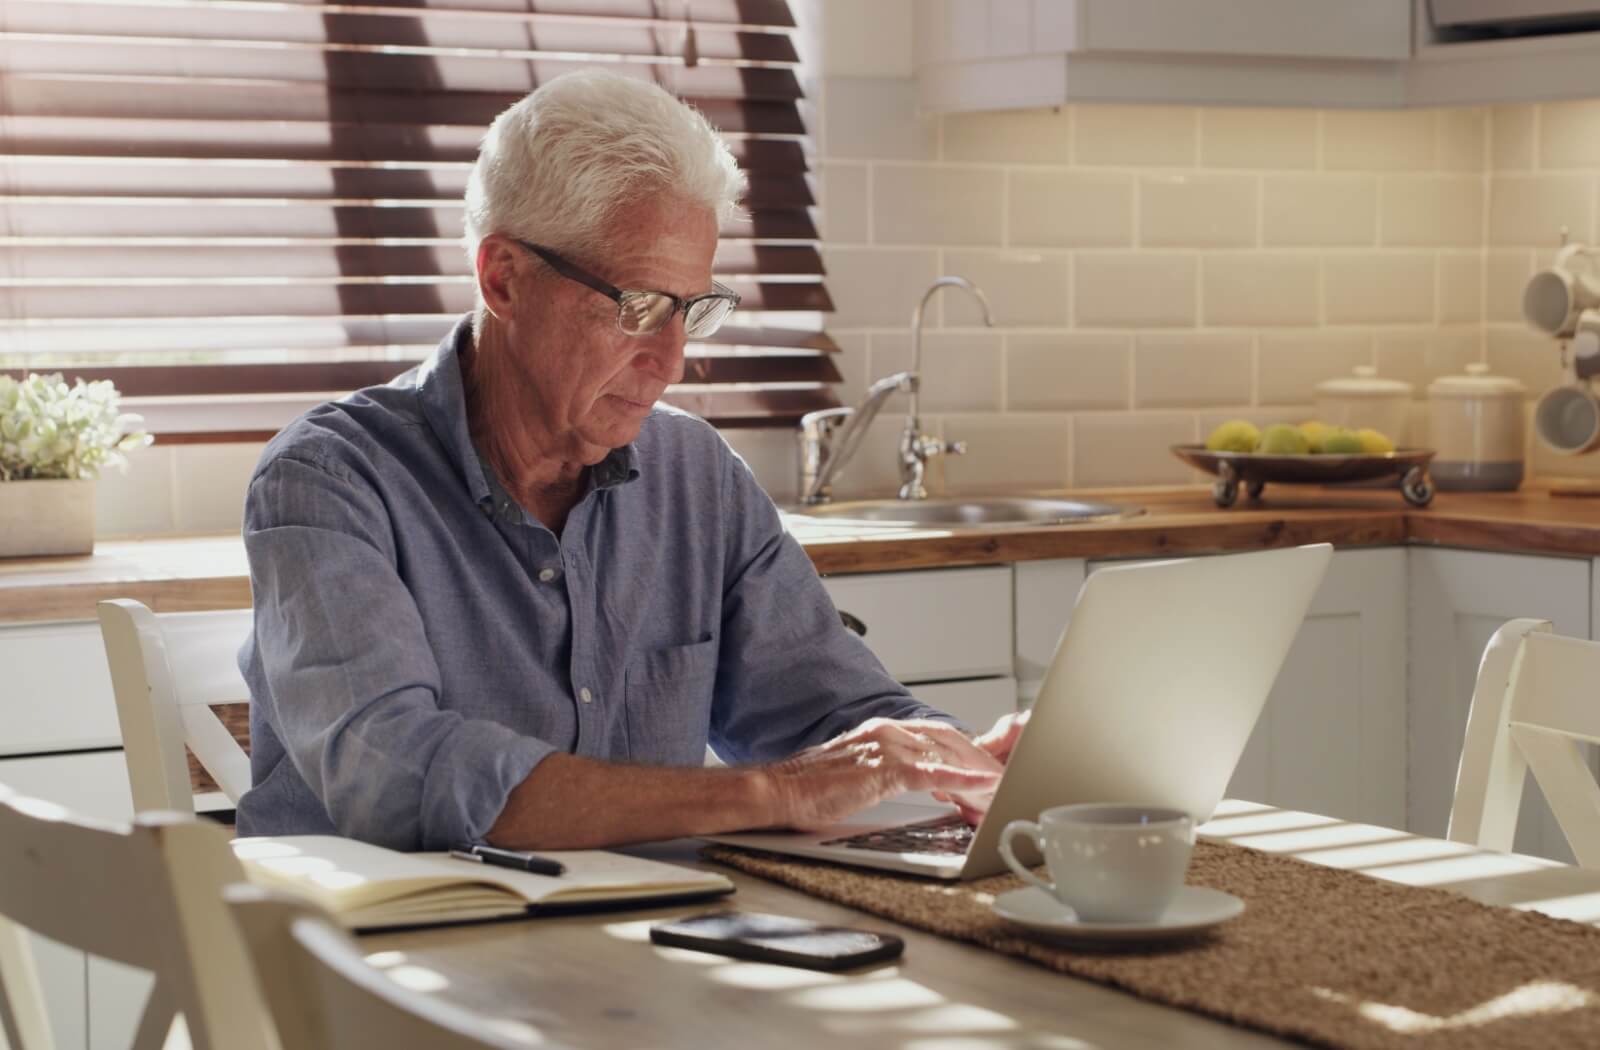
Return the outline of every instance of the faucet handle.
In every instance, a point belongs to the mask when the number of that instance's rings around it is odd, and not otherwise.
[[[944,453],[951,455],[965,455],[968,450],[967,441],[963,441],[947,442],[944,447]]]

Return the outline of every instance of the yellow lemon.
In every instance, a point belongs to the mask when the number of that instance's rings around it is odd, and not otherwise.
[[[1211,451],[1238,452],[1246,453],[1254,451],[1260,440],[1260,432],[1254,424],[1244,420],[1231,420],[1220,425],[1212,431],[1206,441],[1206,448]]]
[[[1298,428],[1306,438],[1311,453],[1321,453],[1323,449],[1323,443],[1326,437],[1334,428],[1320,421],[1313,420],[1301,423]]]
[[[1391,439],[1379,431],[1369,428],[1364,428],[1355,432],[1364,453],[1371,454],[1386,454],[1395,451],[1395,445]]]
[[[1342,428],[1333,428],[1325,438],[1323,444],[1323,453],[1331,455],[1340,455],[1359,454],[1363,452],[1363,447],[1359,436],[1355,433]]]
[[[1297,455],[1306,454],[1309,450],[1307,439],[1300,429],[1290,424],[1280,423],[1267,427],[1256,450],[1262,454],[1283,455]]]

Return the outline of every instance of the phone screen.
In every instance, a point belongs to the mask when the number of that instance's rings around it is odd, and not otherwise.
[[[895,935],[845,927],[827,926],[794,917],[744,912],[716,912],[651,927],[651,940],[658,944],[687,948],[747,959],[819,969],[843,969],[899,957],[905,943]]]

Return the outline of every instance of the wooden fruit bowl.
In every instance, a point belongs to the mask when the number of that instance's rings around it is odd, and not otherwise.
[[[1405,500],[1416,507],[1426,506],[1434,495],[1434,486],[1427,473],[1427,465],[1436,453],[1430,449],[1404,449],[1382,454],[1323,454],[1279,455],[1212,451],[1199,444],[1172,445],[1171,451],[1183,461],[1218,478],[1213,485],[1213,499],[1220,508],[1234,505],[1242,485],[1251,500],[1259,498],[1267,483],[1311,484],[1328,485],[1393,477]]]

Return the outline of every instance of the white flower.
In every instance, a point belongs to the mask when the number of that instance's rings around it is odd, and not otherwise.
[[[151,444],[151,436],[134,428],[143,421],[139,416],[117,413],[119,395],[111,381],[84,383],[81,379],[69,387],[60,374],[29,374],[20,381],[0,374],[0,481],[55,478],[93,479],[108,465],[125,466],[124,452]]]

